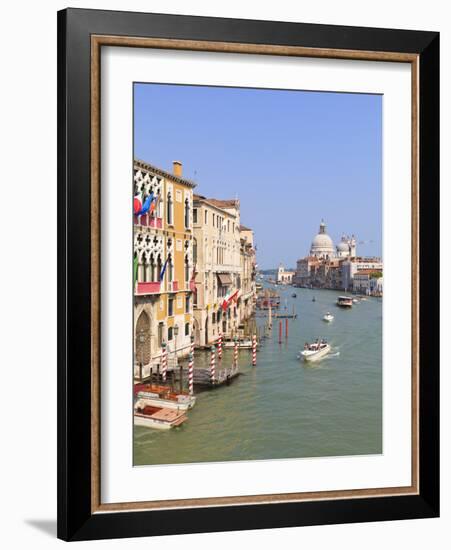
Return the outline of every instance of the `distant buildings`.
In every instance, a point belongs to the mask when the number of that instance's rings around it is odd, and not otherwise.
[[[284,265],[280,264],[278,269],[277,276],[277,283],[282,284],[292,284],[293,278],[295,274],[295,272],[293,271],[285,270]]]
[[[160,364],[163,344],[167,346],[169,365],[190,352],[192,336],[196,346],[206,346],[215,343],[220,332],[226,337],[239,333],[245,320],[252,314],[255,306],[255,253],[252,230],[240,224],[240,206],[238,200],[209,199],[192,193],[196,184],[182,176],[182,163],[175,161],[172,174],[140,160],[134,160],[134,298],[135,376],[139,378],[148,376],[151,368]]]
[[[349,236],[343,235],[338,245],[335,247],[333,241],[326,231],[326,225],[322,219],[318,234],[313,238],[309,255],[297,261],[296,271],[293,278],[293,285],[301,287],[310,287],[353,291],[361,293],[382,295],[382,276],[383,264],[379,258],[367,258],[357,257],[355,235]],[[363,272],[367,273],[370,282],[363,282],[366,277],[358,278],[354,285],[355,274]],[[375,284],[376,276],[380,283]]]

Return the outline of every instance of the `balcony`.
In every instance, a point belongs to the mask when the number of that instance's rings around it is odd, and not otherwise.
[[[160,294],[160,289],[161,287],[160,282],[138,282],[137,284],[137,288],[135,294],[138,295]]]
[[[134,223],[135,225],[139,225],[145,227],[149,227],[158,229],[162,229],[162,218],[149,215],[150,214],[144,214],[146,215],[138,216],[134,216]]]

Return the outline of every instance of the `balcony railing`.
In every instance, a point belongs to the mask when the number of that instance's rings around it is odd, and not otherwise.
[[[160,282],[138,282],[137,285],[136,294],[139,295],[160,294],[161,287]]]
[[[134,224],[146,227],[156,228],[158,229],[162,229],[162,218],[149,215],[150,214],[144,214],[146,215],[138,216],[134,216]]]

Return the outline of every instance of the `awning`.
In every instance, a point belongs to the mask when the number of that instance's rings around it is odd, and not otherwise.
[[[227,286],[232,284],[232,280],[230,274],[226,273],[219,273],[217,274],[220,284],[223,286]]]

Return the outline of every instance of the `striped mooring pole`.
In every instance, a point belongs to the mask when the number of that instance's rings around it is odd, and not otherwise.
[[[253,335],[252,340],[252,365],[255,366],[256,366],[257,361],[256,354],[257,346],[257,342],[256,335]]]
[[[189,356],[188,371],[188,380],[189,394],[193,396],[194,390],[194,375],[193,371],[194,363],[194,357],[193,352],[190,352]]]
[[[193,355],[194,357],[194,336],[191,336],[191,342],[190,351]]]
[[[234,349],[233,366],[234,370],[237,370],[238,368],[238,341],[237,337],[235,337],[234,342]]]
[[[218,359],[218,360],[222,360],[222,340],[223,338],[222,333],[219,333],[219,335],[217,341]]]
[[[166,381],[167,365],[167,349],[166,344],[164,341],[162,344],[161,361],[161,365],[162,381],[164,382]]]
[[[211,346],[211,351],[210,370],[210,381],[213,385],[215,377],[215,346],[213,346],[215,345]]]

